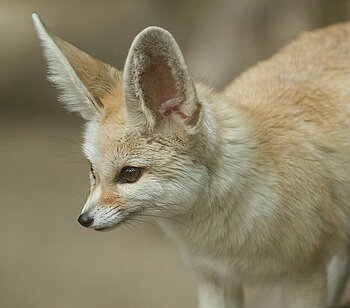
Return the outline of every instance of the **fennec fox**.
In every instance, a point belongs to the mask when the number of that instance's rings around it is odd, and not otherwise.
[[[97,230],[112,229],[135,215],[161,215],[170,219],[159,219],[158,223],[178,245],[185,261],[200,276],[199,303],[200,308],[243,308],[242,284],[262,283],[282,285],[283,307],[293,308],[336,307],[346,280],[349,261],[350,205],[350,23],[340,24],[302,35],[268,60],[260,63],[240,76],[221,93],[193,80],[178,46],[171,34],[160,27],[149,27],[138,34],[131,45],[123,71],[96,60],[45,29],[38,16],[34,13],[33,18],[48,64],[50,80],[61,90],[60,99],[69,110],[79,112],[87,121],[84,136],[84,152],[91,165],[91,191],[78,220],[82,225]]]

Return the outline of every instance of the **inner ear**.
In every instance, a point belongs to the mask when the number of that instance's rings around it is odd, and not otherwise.
[[[183,93],[178,89],[174,75],[170,66],[164,57],[158,56],[150,61],[149,65],[141,75],[140,78],[140,84],[143,91],[144,99],[149,108],[151,109],[155,116],[159,119],[174,113],[180,114],[183,118],[187,116],[180,112],[179,107],[184,101]]]
[[[172,128],[176,127],[187,130],[190,126],[197,126],[199,110],[201,105],[198,101],[196,90],[190,73],[186,65],[181,52],[173,36],[167,31],[158,27],[148,27],[137,35],[133,42],[129,51],[124,71],[124,87],[126,110],[129,123],[137,127],[145,127],[152,130],[157,126],[161,129],[165,127]],[[165,124],[176,124],[174,125],[163,125]],[[165,118],[166,122],[161,120]]]

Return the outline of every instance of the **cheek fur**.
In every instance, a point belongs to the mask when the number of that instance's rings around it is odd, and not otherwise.
[[[164,209],[175,205],[184,206],[189,206],[199,198],[208,181],[208,177],[205,167],[192,168],[193,172],[189,173],[186,168],[182,170],[177,169],[176,172],[172,172],[170,168],[167,172],[161,172],[149,174],[137,183],[121,187],[120,192],[125,198],[126,208],[140,206],[147,208],[160,208]]]
[[[102,189],[101,199],[100,204],[102,206],[124,208],[124,204],[123,199],[120,193],[117,188],[118,187],[112,186],[104,186]]]

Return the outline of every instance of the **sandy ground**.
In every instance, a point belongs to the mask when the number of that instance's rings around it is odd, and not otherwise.
[[[147,224],[138,225],[129,228],[123,227],[109,233],[100,233],[82,228],[76,221],[88,189],[88,165],[84,160],[76,143],[80,141],[80,124],[76,117],[68,115],[57,119],[47,115],[35,118],[26,116],[23,120],[0,116],[0,166],[1,170],[0,185],[1,189],[0,200],[0,307],[11,308],[57,308],[78,308],[82,307],[117,308],[151,308],[196,307],[197,282],[194,274],[183,266],[175,245],[163,235],[157,227]],[[279,307],[277,290],[248,289],[247,294],[247,308],[268,308]]]

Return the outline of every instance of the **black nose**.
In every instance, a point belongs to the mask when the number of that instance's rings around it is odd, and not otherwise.
[[[89,212],[84,212],[86,213],[81,214],[78,219],[78,221],[81,225],[85,227],[89,227],[92,223],[93,222],[93,218],[91,217],[90,216]]]

